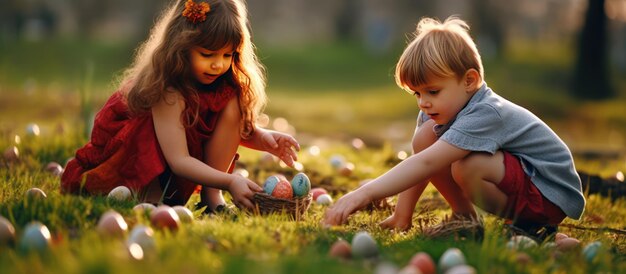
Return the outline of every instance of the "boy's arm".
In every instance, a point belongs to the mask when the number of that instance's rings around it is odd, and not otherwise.
[[[337,201],[337,203],[328,209],[323,220],[323,225],[339,225],[345,223],[349,215],[369,204],[371,201],[394,195],[428,179],[436,172],[463,158],[471,152],[451,145],[443,141],[439,140],[429,147],[403,161],[384,174],[362,187],[349,193]]]

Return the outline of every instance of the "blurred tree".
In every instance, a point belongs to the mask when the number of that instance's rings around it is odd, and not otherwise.
[[[608,55],[607,20],[605,9],[605,0],[588,0],[588,5],[584,25],[581,32],[580,37],[577,60],[574,71],[573,85],[571,90],[573,95],[579,98],[590,99],[607,99],[615,95],[610,83],[608,64]]]

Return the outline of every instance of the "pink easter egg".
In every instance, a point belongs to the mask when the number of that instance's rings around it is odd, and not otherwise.
[[[293,196],[293,190],[290,183],[288,181],[284,180],[281,177],[281,179],[276,185],[273,190],[271,195],[276,198],[291,199]]]
[[[312,198],[314,201],[317,200],[317,197],[323,194],[328,194],[326,190],[324,188],[319,187],[311,189]]]
[[[414,255],[411,259],[408,265],[412,265],[418,268],[422,273],[427,274],[435,274],[436,272],[436,268],[435,264],[433,260],[429,255],[428,253],[422,252],[418,252],[418,253]]]

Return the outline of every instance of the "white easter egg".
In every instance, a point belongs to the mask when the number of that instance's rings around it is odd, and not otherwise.
[[[189,223],[193,221],[193,215],[190,209],[187,208],[183,206],[177,205],[178,206],[173,206],[172,208],[176,213],[179,217],[180,221],[183,223]]]
[[[38,125],[34,123],[32,123],[27,125],[26,130],[27,136],[39,136],[40,134],[40,129]]]
[[[26,198],[29,199],[36,199],[47,198],[47,196],[44,191],[38,188],[30,188],[26,193]]]
[[[538,245],[536,241],[531,238],[528,237],[523,235],[514,235],[516,236],[512,236],[507,244],[507,248],[514,249],[524,249],[533,248],[537,246]]]
[[[136,225],[131,231],[128,238],[127,243],[129,246],[134,243],[138,244],[142,248],[144,252],[153,252],[156,248],[156,242],[154,238],[154,231],[150,227],[143,225]]]
[[[125,201],[130,200],[131,196],[131,191],[125,186],[118,186],[111,190],[111,191],[108,195],[108,199],[110,199],[120,201]]]
[[[154,211],[152,210],[156,209],[156,206],[150,203],[142,203],[135,205],[133,208],[134,211],[139,212],[145,212],[143,211],[149,212]]]
[[[457,248],[449,248],[444,252],[439,261],[439,267],[442,272],[448,271],[447,270],[459,265],[464,265],[466,262],[465,258],[462,252]]]
[[[332,197],[328,194],[322,194],[318,196],[316,200],[316,203],[322,205],[330,205],[334,202],[333,201]]]
[[[378,255],[378,250],[376,241],[366,232],[362,231],[357,233],[352,240],[352,253],[353,257],[358,258],[370,258],[374,257]]]

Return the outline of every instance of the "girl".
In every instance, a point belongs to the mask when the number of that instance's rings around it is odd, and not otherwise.
[[[414,154],[383,175],[338,200],[336,204],[327,210],[323,223],[327,225],[344,224],[350,214],[376,200],[401,192],[394,214],[382,223],[383,227],[405,230],[410,227],[414,207],[426,184],[431,181],[451,205],[454,214],[442,223],[424,230],[427,236],[448,236],[456,232],[469,233],[479,237],[483,234],[483,226],[473,207],[472,202],[486,211],[511,221],[511,233],[527,235],[541,241],[555,233],[557,225],[566,217],[579,219],[584,211],[585,200],[571,154],[565,143],[539,118],[527,110],[499,96],[487,86],[479,53],[468,32],[469,27],[464,21],[453,17],[442,23],[430,18],[422,19],[418,25],[416,38],[407,46],[396,67],[396,83],[415,96],[420,110],[417,129],[413,141]]]
[[[96,116],[90,142],[76,152],[76,157],[68,163],[61,180],[62,192],[100,194],[108,192],[117,186],[123,185],[138,192],[143,200],[154,203],[162,197],[165,204],[185,204],[199,183],[201,187],[201,204],[208,206],[208,210],[222,209],[225,202],[220,190],[228,190],[236,207],[254,208],[251,199],[254,193],[262,190],[257,184],[245,178],[228,173],[239,145],[272,153],[291,167],[297,158],[295,150],[299,150],[299,143],[289,135],[256,127],[255,119],[266,102],[264,70],[254,53],[249,30],[246,9],[241,0],[177,0],[169,7],[152,30],[150,37],[139,49],[133,64],[124,74],[119,90],[113,94]]]

